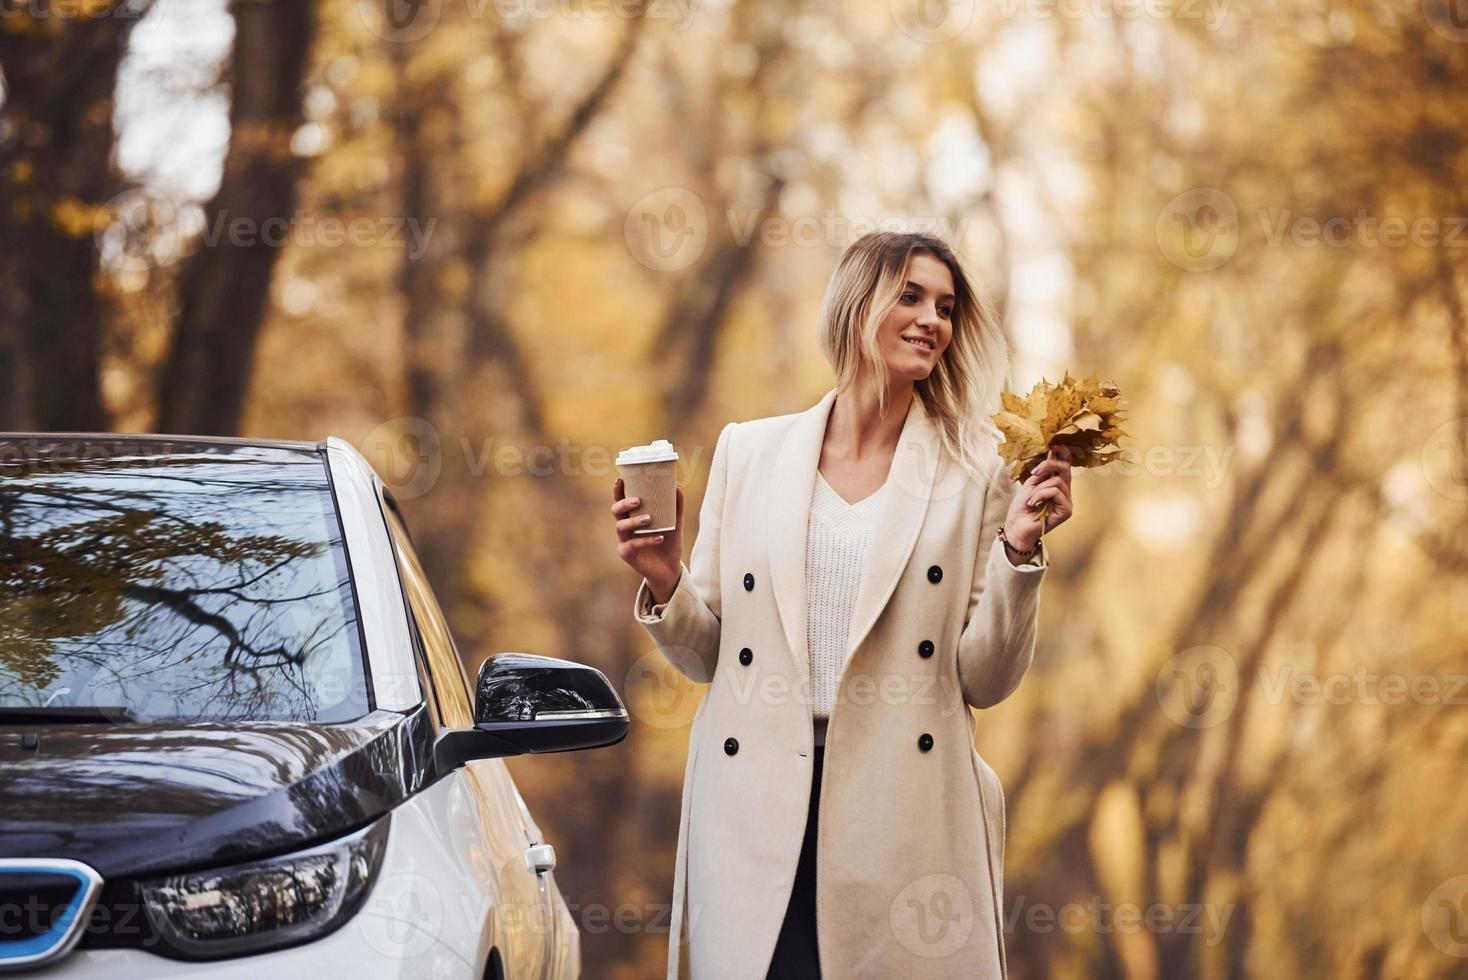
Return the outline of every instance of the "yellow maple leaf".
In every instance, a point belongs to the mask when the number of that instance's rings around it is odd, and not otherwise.
[[[1001,458],[1009,464],[1012,477],[1019,482],[1025,481],[1053,447],[1067,446],[1072,467],[1100,467],[1120,457],[1119,438],[1127,433],[1119,426],[1125,416],[1126,404],[1116,384],[1099,380],[1094,376],[1078,380],[1072,379],[1067,370],[1061,382],[1054,385],[1043,379],[1024,398],[1007,391],[1000,393],[1003,410],[991,416],[1005,440],[997,446]],[[1047,500],[1037,513],[1044,528]]]

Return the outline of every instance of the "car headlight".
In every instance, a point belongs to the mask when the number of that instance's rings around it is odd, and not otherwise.
[[[315,939],[330,933],[351,918],[363,904],[381,866],[387,838],[389,818],[385,816],[369,827],[327,844],[286,855],[233,866],[139,882],[137,887],[149,922],[173,954],[192,959],[206,959],[254,953]]]

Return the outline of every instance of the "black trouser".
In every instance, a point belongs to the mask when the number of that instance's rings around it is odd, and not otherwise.
[[[814,750],[812,783],[806,827],[794,885],[766,980],[818,980],[820,974],[817,939],[816,906],[816,854],[819,798],[823,766],[823,746],[816,746]]]

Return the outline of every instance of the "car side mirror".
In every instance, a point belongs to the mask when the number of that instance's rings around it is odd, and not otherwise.
[[[629,727],[627,709],[600,670],[574,662],[524,653],[508,652],[492,656],[481,665],[476,684],[473,728],[444,732],[435,751],[441,765],[452,768],[472,760],[525,754],[571,751],[617,744],[625,738]]]

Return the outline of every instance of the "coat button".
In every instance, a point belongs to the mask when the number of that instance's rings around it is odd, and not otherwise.
[[[725,740],[724,745],[724,750],[727,755],[733,756],[738,752],[739,746],[737,739],[730,737]]]
[[[754,587],[754,576],[750,573],[746,573],[743,578],[743,584],[746,591],[753,591]]]
[[[923,640],[918,647],[918,652],[921,657],[928,658],[933,655],[935,648],[932,640]]]
[[[942,577],[942,569],[937,565],[932,565],[927,571],[927,576],[930,582],[936,584],[940,582]]]
[[[747,667],[752,661],[753,656],[751,650],[747,647],[741,649],[738,656],[741,664]]]
[[[920,751],[927,752],[933,747],[933,738],[929,733],[923,733],[918,740],[918,746]]]

